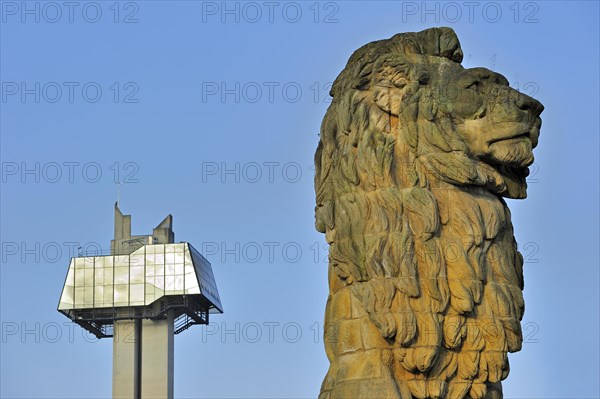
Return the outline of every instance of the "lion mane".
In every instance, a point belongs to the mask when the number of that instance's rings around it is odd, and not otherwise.
[[[516,245],[508,207],[501,197],[524,198],[526,173],[515,169],[510,173],[472,156],[469,147],[457,132],[453,116],[439,100],[436,88],[430,84],[431,68],[444,68],[434,63],[441,58],[460,65],[463,55],[456,35],[450,28],[433,28],[422,32],[398,34],[389,39],[371,43],[355,51],[330,90],[333,99],[323,121],[315,158],[316,226],[329,243],[329,294],[325,317],[325,349],[331,364],[321,388],[320,398],[375,397],[396,398],[502,398],[501,382],[510,372],[506,353],[521,350],[522,336],[520,321],[524,313],[522,259]]]

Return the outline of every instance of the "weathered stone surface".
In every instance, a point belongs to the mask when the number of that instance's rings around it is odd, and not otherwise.
[[[483,68],[466,69],[461,66],[462,52],[456,35],[450,28],[435,28],[420,32],[399,34],[391,38],[367,44],[355,52],[331,89],[333,100],[323,120],[319,145],[315,156],[316,226],[330,244],[329,267],[330,293],[325,316],[325,348],[331,364],[321,390],[320,398],[502,398],[501,382],[508,374],[507,352],[519,351],[522,340],[520,321],[523,315],[523,260],[516,247],[509,211],[502,197],[525,198],[527,169],[533,161],[532,149],[537,145],[543,107],[539,102],[510,88],[505,77]]]

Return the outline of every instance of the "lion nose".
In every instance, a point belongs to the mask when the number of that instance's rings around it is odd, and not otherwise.
[[[529,112],[535,117],[539,116],[542,112],[544,110],[544,106],[538,101],[533,98],[526,95],[522,93],[517,93],[516,100],[515,98],[515,103],[519,109]]]

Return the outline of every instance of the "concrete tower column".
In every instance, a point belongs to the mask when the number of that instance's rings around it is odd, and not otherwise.
[[[141,365],[141,390],[143,399],[172,399],[174,391],[173,385],[174,375],[174,329],[173,310],[168,312],[166,319],[156,320],[142,320]]]
[[[136,339],[136,335],[139,336],[139,331],[140,322],[133,320],[120,320],[114,322],[113,355],[113,380],[112,393],[114,399],[139,399],[139,360],[140,352],[138,344],[140,338]],[[137,323],[138,329],[135,328]]]
[[[158,320],[132,320],[116,321],[114,325],[113,356],[113,399],[174,399],[174,323],[173,310],[167,312],[167,318]]]

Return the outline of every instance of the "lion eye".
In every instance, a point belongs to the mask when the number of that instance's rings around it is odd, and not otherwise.
[[[477,91],[479,90],[479,86],[480,82],[479,81],[475,81],[471,83],[465,88],[472,90]]]

